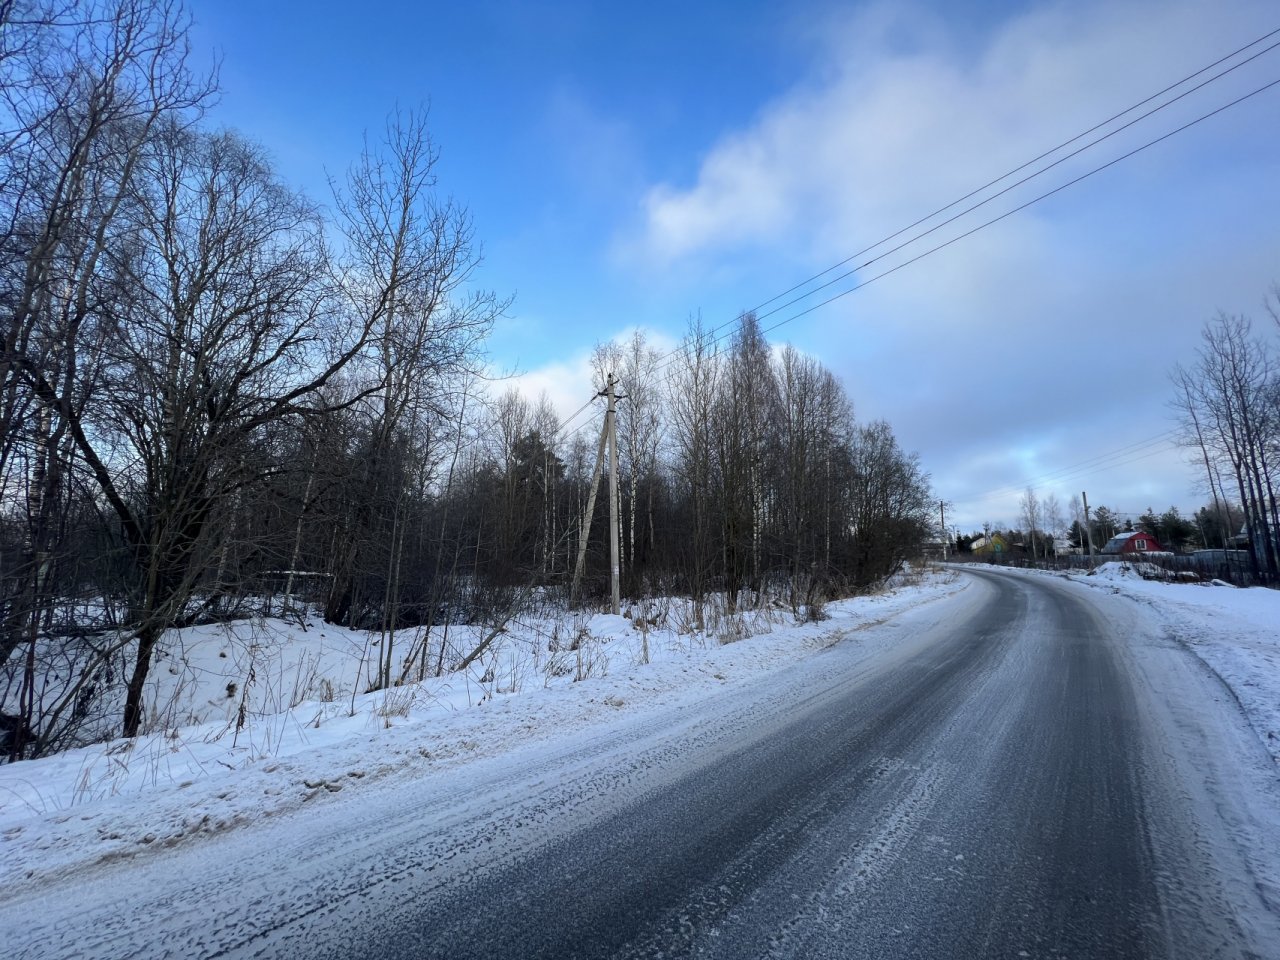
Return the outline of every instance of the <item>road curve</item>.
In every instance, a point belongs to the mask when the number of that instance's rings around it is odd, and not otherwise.
[[[1180,772],[1164,769],[1148,736],[1121,637],[1086,596],[1048,581],[973,572],[982,581],[983,603],[930,630],[929,641],[881,672],[852,679],[797,709],[786,724],[715,746],[697,766],[601,821],[514,863],[359,924],[356,935],[317,955],[385,957],[989,957],[1195,957],[1267,955],[1280,945],[1250,944],[1196,842],[1200,825],[1176,820],[1168,803]],[[828,657],[833,677],[842,669],[838,650]]]
[[[97,869],[75,893],[58,886],[0,910],[0,927],[20,912],[25,919],[11,956],[486,958],[720,957],[847,958],[1280,957],[1280,935],[1269,878],[1276,850],[1222,785],[1258,760],[1231,706],[1173,642],[1145,632],[1122,600],[1053,579],[972,570],[969,589],[874,627],[893,641],[870,657],[856,633],[774,677],[688,709],[652,715],[520,760],[478,764],[448,782],[408,784],[353,819],[349,803],[309,810],[306,825],[266,825],[157,858],[131,896],[129,864]]]

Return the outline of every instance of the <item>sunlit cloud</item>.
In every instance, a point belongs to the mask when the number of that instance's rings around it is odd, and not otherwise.
[[[832,26],[814,77],[763,107],[752,126],[729,134],[710,147],[693,185],[655,184],[645,196],[642,239],[634,250],[659,262],[737,250],[747,246],[807,243],[818,256],[838,255],[885,236],[1152,92],[1155,85],[1176,79],[1245,39],[1249,22],[1265,23],[1262,3],[1231,4],[1236,15],[1209,14],[1202,2],[1133,2],[1043,6],[1015,17],[973,50],[957,46],[928,10],[904,4],[874,5]]]
[[[991,505],[975,501],[994,487],[1035,479],[1102,444],[1133,442],[1168,429],[1164,372],[1192,349],[1199,323],[1217,309],[1253,304],[1275,278],[1280,247],[1262,212],[1280,201],[1273,133],[1259,120],[1273,116],[1275,98],[1232,111],[879,280],[881,272],[1076,177],[1274,78],[1273,53],[954,223],[835,284],[816,300],[872,280],[870,285],[776,331],[819,355],[845,382],[860,417],[886,417],[939,481],[940,494],[957,502],[957,522],[976,522]],[[826,22],[815,32],[813,73],[760,108],[752,122],[709,143],[696,176],[686,183],[656,183],[643,195],[643,222],[618,245],[637,273],[711,274],[730,262],[804,259],[816,271],[862,250],[1275,27],[1273,5],[1251,0],[1226,3],[1123,1],[1041,5],[1018,12],[986,32],[965,32],[927,9],[898,3],[873,5]],[[1173,456],[1098,477],[1120,499],[1186,504],[1198,497],[1192,472]],[[1019,455],[1030,438],[1070,438],[1028,461]],[[910,232],[853,260],[846,270],[914,236]],[[807,301],[769,317],[766,326],[790,319]],[[1077,481],[1056,491],[1065,500]]]

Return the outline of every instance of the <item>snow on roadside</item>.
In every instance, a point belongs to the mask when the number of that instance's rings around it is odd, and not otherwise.
[[[1170,582],[1144,578],[1143,573],[1163,574],[1159,568],[1143,569],[1152,565],[1109,561],[1090,573],[1083,571],[1062,572],[1018,570],[1023,573],[1064,578],[1129,598],[1145,607],[1150,617],[1173,639],[1201,660],[1232,692],[1254,730],[1274,760],[1280,765],[1280,591],[1260,587],[1238,588],[1220,581],[1209,583]],[[1017,568],[1000,567],[1006,572]]]
[[[655,625],[652,607],[635,607],[629,617],[577,617],[564,637],[562,622],[521,621],[468,670],[374,693],[360,694],[364,642],[333,628],[296,629],[281,621],[256,624],[251,645],[234,647],[235,632],[204,628],[173,640],[175,668],[159,672],[156,699],[176,705],[189,724],[35,760],[0,766],[0,882],[38,882],[101,860],[125,858],[291,811],[323,795],[359,790],[381,779],[430,777],[474,759],[497,756],[520,745],[584,733],[641,711],[655,711],[706,698],[724,687],[752,683],[840,640],[874,641],[874,631],[860,632],[907,610],[965,589],[970,581],[942,572],[880,594],[829,604],[827,621],[797,625],[781,611],[759,618],[726,620],[700,632],[668,609]],[[275,679],[268,685],[280,708],[272,714],[261,697],[248,725],[236,732],[237,696],[227,685],[244,681],[246,650],[276,652],[258,668]]]

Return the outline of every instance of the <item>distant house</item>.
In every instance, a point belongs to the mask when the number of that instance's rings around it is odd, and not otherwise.
[[[1117,535],[1110,539],[1100,552],[1105,555],[1122,555],[1144,553],[1165,552],[1154,536],[1142,531],[1129,531]]]
[[[1083,552],[1081,548],[1074,545],[1069,539],[1059,538],[1053,539],[1053,551],[1055,556],[1062,557],[1074,555],[1081,555]]]
[[[996,555],[1002,555],[1008,552],[1008,545],[1002,535],[996,533],[989,536],[980,537],[972,543],[971,549],[973,554],[981,556]]]
[[[947,548],[945,543],[940,540],[925,541],[922,545],[922,554],[925,559],[946,559]]]

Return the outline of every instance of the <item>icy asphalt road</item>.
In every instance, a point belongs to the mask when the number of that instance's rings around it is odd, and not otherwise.
[[[1267,830],[1278,798],[1273,766],[1224,688],[1176,643],[1148,631],[1135,604],[1072,584],[974,572],[975,587],[870,628],[875,642],[854,633],[781,674],[708,700],[621,719],[609,728],[461,768],[449,777],[339,797],[296,815],[31,891],[4,891],[0,909],[5,955],[26,957],[245,956],[294,957],[866,957],[1280,957],[1278,839]]]

